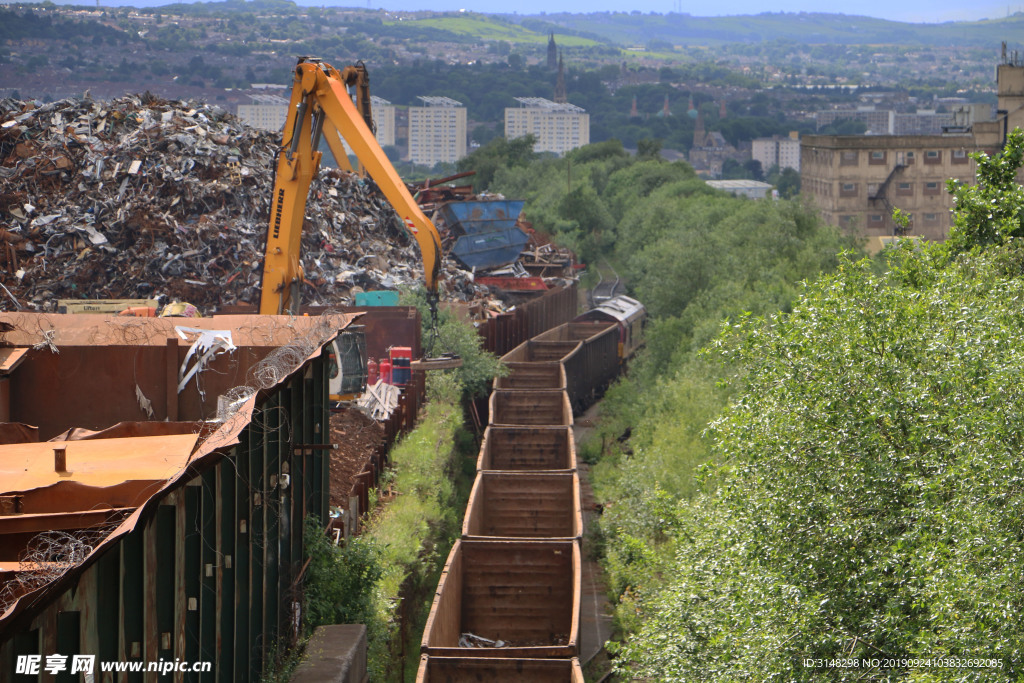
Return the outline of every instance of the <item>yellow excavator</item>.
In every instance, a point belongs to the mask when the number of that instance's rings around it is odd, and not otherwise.
[[[340,71],[319,59],[300,57],[295,69],[288,116],[285,124],[272,198],[259,310],[261,314],[298,313],[303,275],[300,258],[302,228],[309,187],[319,167],[322,153],[318,151],[320,140],[325,139],[338,164],[350,169],[342,138],[348,143],[366,173],[375,181],[419,245],[423,261],[425,281],[432,312],[436,316],[441,260],[441,241],[437,230],[421,210],[375,139],[370,116],[369,81],[365,67],[360,63]],[[356,89],[357,103],[353,103],[348,87]]]
[[[418,242],[422,258],[432,329],[437,329],[438,288],[442,255],[440,235],[422,211],[376,141],[371,113],[368,72],[361,62],[340,71],[319,59],[301,56],[295,69],[288,114],[279,151],[271,205],[259,309],[260,314],[298,314],[303,275],[301,263],[301,236],[309,187],[319,168],[322,153],[318,151],[321,139],[325,139],[339,167],[352,171],[342,139],[350,146],[359,162],[361,173],[367,174],[375,181],[398,214],[407,230]],[[337,369],[333,373],[330,392],[334,401],[346,396],[341,387],[342,352],[336,342],[333,350]],[[461,366],[461,359],[450,356],[433,361],[417,362],[419,369],[441,369]],[[356,100],[354,104],[348,88],[354,89]]]

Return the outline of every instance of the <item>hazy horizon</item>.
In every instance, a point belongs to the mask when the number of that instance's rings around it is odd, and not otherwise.
[[[1011,5],[988,3],[967,6],[951,0],[912,0],[902,3],[868,0],[858,5],[855,12],[824,9],[815,0],[781,0],[770,5],[758,0],[723,0],[714,4],[713,10],[706,5],[695,7],[682,0],[640,0],[629,5],[629,11],[664,14],[676,12],[699,17],[743,16],[767,13],[810,13],[843,14],[911,23],[936,23],[1005,18],[1011,14],[1024,11],[1024,4]],[[621,12],[626,11],[618,0],[521,0],[513,6],[497,0],[379,0],[333,2],[318,0],[295,0],[300,6],[325,6],[398,11],[457,11],[461,10],[491,14],[508,14],[531,15],[566,13]],[[100,0],[100,6],[119,7],[156,7],[175,3],[164,0]],[[54,0],[57,5],[93,5],[87,0]],[[0,0],[1,4],[13,4],[4,0]]]

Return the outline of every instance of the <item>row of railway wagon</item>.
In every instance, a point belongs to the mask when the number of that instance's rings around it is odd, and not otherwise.
[[[579,658],[582,516],[580,486],[573,433],[573,414],[585,408],[613,380],[639,343],[644,311],[639,302],[621,297],[603,304],[612,307],[603,312],[594,309],[573,321],[552,329],[516,347],[502,358],[510,374],[495,380],[489,406],[490,419],[482,441],[475,480],[464,519],[462,534],[448,557],[424,631],[417,683],[493,682],[584,683]]]

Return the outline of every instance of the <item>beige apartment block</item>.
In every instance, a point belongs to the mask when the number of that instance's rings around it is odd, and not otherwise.
[[[388,101],[382,98],[375,96],[371,96],[372,117],[375,124],[375,136],[378,143],[381,147],[388,146],[394,146],[396,143],[396,118],[395,107]]]
[[[505,137],[510,140],[532,134],[536,137],[534,152],[551,152],[561,155],[570,150],[590,143],[589,116],[581,107],[566,103],[557,103],[540,97],[516,97],[521,107],[505,109]]]
[[[951,222],[952,199],[946,191],[946,181],[951,178],[964,182],[974,182],[976,162],[967,155],[976,149],[973,135],[965,134],[952,136],[806,136],[802,139],[801,162],[801,189],[817,206],[824,221],[848,232],[870,238],[897,235],[897,228],[892,217],[893,208],[898,208],[912,217],[907,233],[938,241],[946,238]]]
[[[408,132],[409,158],[413,163],[430,166],[440,162],[452,163],[467,155],[467,110],[460,102],[446,97],[428,96],[418,96],[425,106],[408,108]]]
[[[249,96],[253,103],[238,105],[237,117],[250,126],[264,130],[278,132],[282,131],[287,117],[289,100],[282,96],[270,94],[257,94]]]
[[[1018,127],[1024,128],[1024,65],[1015,57],[1008,59],[1004,48],[1003,63],[997,66],[997,119],[990,121],[971,121],[969,125],[950,127],[946,133],[934,135],[805,136],[801,142],[801,185],[803,194],[811,199],[825,221],[853,234],[876,239],[896,235],[899,231],[891,215],[895,207],[910,215],[911,221],[906,234],[934,240],[945,240],[952,224],[952,198],[946,189],[948,180],[965,183],[975,183],[976,163],[969,155],[980,150],[992,155],[1002,150],[1007,133]]]
[[[800,171],[800,143],[799,134],[794,131],[787,137],[774,136],[767,138],[760,138],[752,140],[752,158],[760,162],[763,170],[767,172],[771,167],[776,166],[780,169],[790,168]]]
[[[273,132],[282,132],[287,118],[289,100],[283,96],[268,94],[256,94],[250,96],[252,104],[238,104],[237,117],[250,126]],[[395,144],[395,108],[389,101],[371,95],[372,114],[376,129],[375,139],[382,146]],[[345,141],[345,149],[351,154],[352,150]]]

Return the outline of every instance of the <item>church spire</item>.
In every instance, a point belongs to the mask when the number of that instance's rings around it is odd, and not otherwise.
[[[567,95],[564,74],[564,62],[561,54],[560,53],[558,63],[558,70],[556,84],[554,94],[554,101],[557,103],[567,103]]]
[[[549,40],[547,48],[547,68],[553,72],[557,67],[558,57],[558,51],[553,32],[549,33]]]
[[[704,125],[703,116],[699,109],[698,110],[694,131],[693,142],[693,147],[704,147],[706,135]]]

